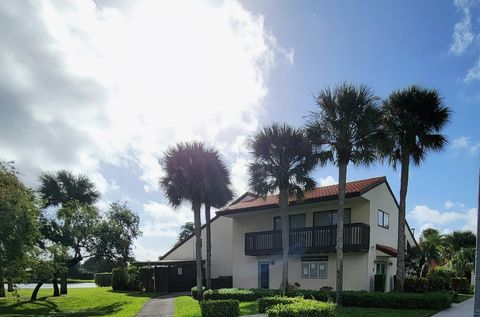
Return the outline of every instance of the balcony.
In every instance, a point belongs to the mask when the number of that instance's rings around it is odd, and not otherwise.
[[[290,230],[290,254],[330,253],[336,251],[336,226],[330,226],[309,227]],[[282,254],[282,235],[281,231],[265,231],[261,232],[253,232],[245,234],[245,255],[257,256],[262,255],[271,255]],[[352,223],[344,225],[344,252],[367,252],[369,248],[369,236],[370,230],[369,225],[362,223]]]

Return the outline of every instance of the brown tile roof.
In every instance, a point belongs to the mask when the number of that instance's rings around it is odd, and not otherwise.
[[[278,207],[278,195],[271,195],[264,198],[260,197],[247,201],[243,201],[238,199],[229,206],[217,212],[220,216],[243,211],[255,210]],[[305,203],[326,200],[332,200],[337,198],[338,194],[338,185],[332,185],[328,186],[323,186],[304,192],[304,200],[298,203],[294,197],[289,197],[289,204],[301,203]],[[386,177],[374,177],[376,178],[365,179],[346,183],[346,197],[352,197],[361,195],[369,190],[386,181]]]
[[[392,256],[395,257],[397,256],[398,250],[392,247],[387,246],[379,244],[376,244],[376,249],[387,254]]]

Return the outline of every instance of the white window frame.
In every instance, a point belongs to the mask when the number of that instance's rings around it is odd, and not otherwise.
[[[303,261],[305,262],[301,262],[301,278],[304,279],[327,279],[328,277],[328,262],[326,261]],[[319,269],[322,266],[324,266],[324,270]],[[315,272],[313,275],[311,274]]]

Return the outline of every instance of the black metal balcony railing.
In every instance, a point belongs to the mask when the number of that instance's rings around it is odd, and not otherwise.
[[[308,227],[296,229],[291,229],[289,238],[290,248],[290,254],[299,254],[322,253],[335,252],[336,242],[336,225],[330,226]],[[281,254],[282,250],[281,231],[264,231],[262,232],[253,232],[245,234],[245,255],[253,255],[251,256]],[[368,224],[362,223],[344,224],[344,252],[367,252],[369,247],[370,229]]]

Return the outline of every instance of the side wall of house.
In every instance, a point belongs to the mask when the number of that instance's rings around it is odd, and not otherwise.
[[[219,217],[211,224],[212,238],[212,278],[217,278],[220,276],[232,276],[232,219],[225,217]],[[164,260],[190,260],[195,258],[195,244],[196,238],[193,236],[164,258]],[[202,259],[206,259],[206,230],[205,227],[202,231]]]

